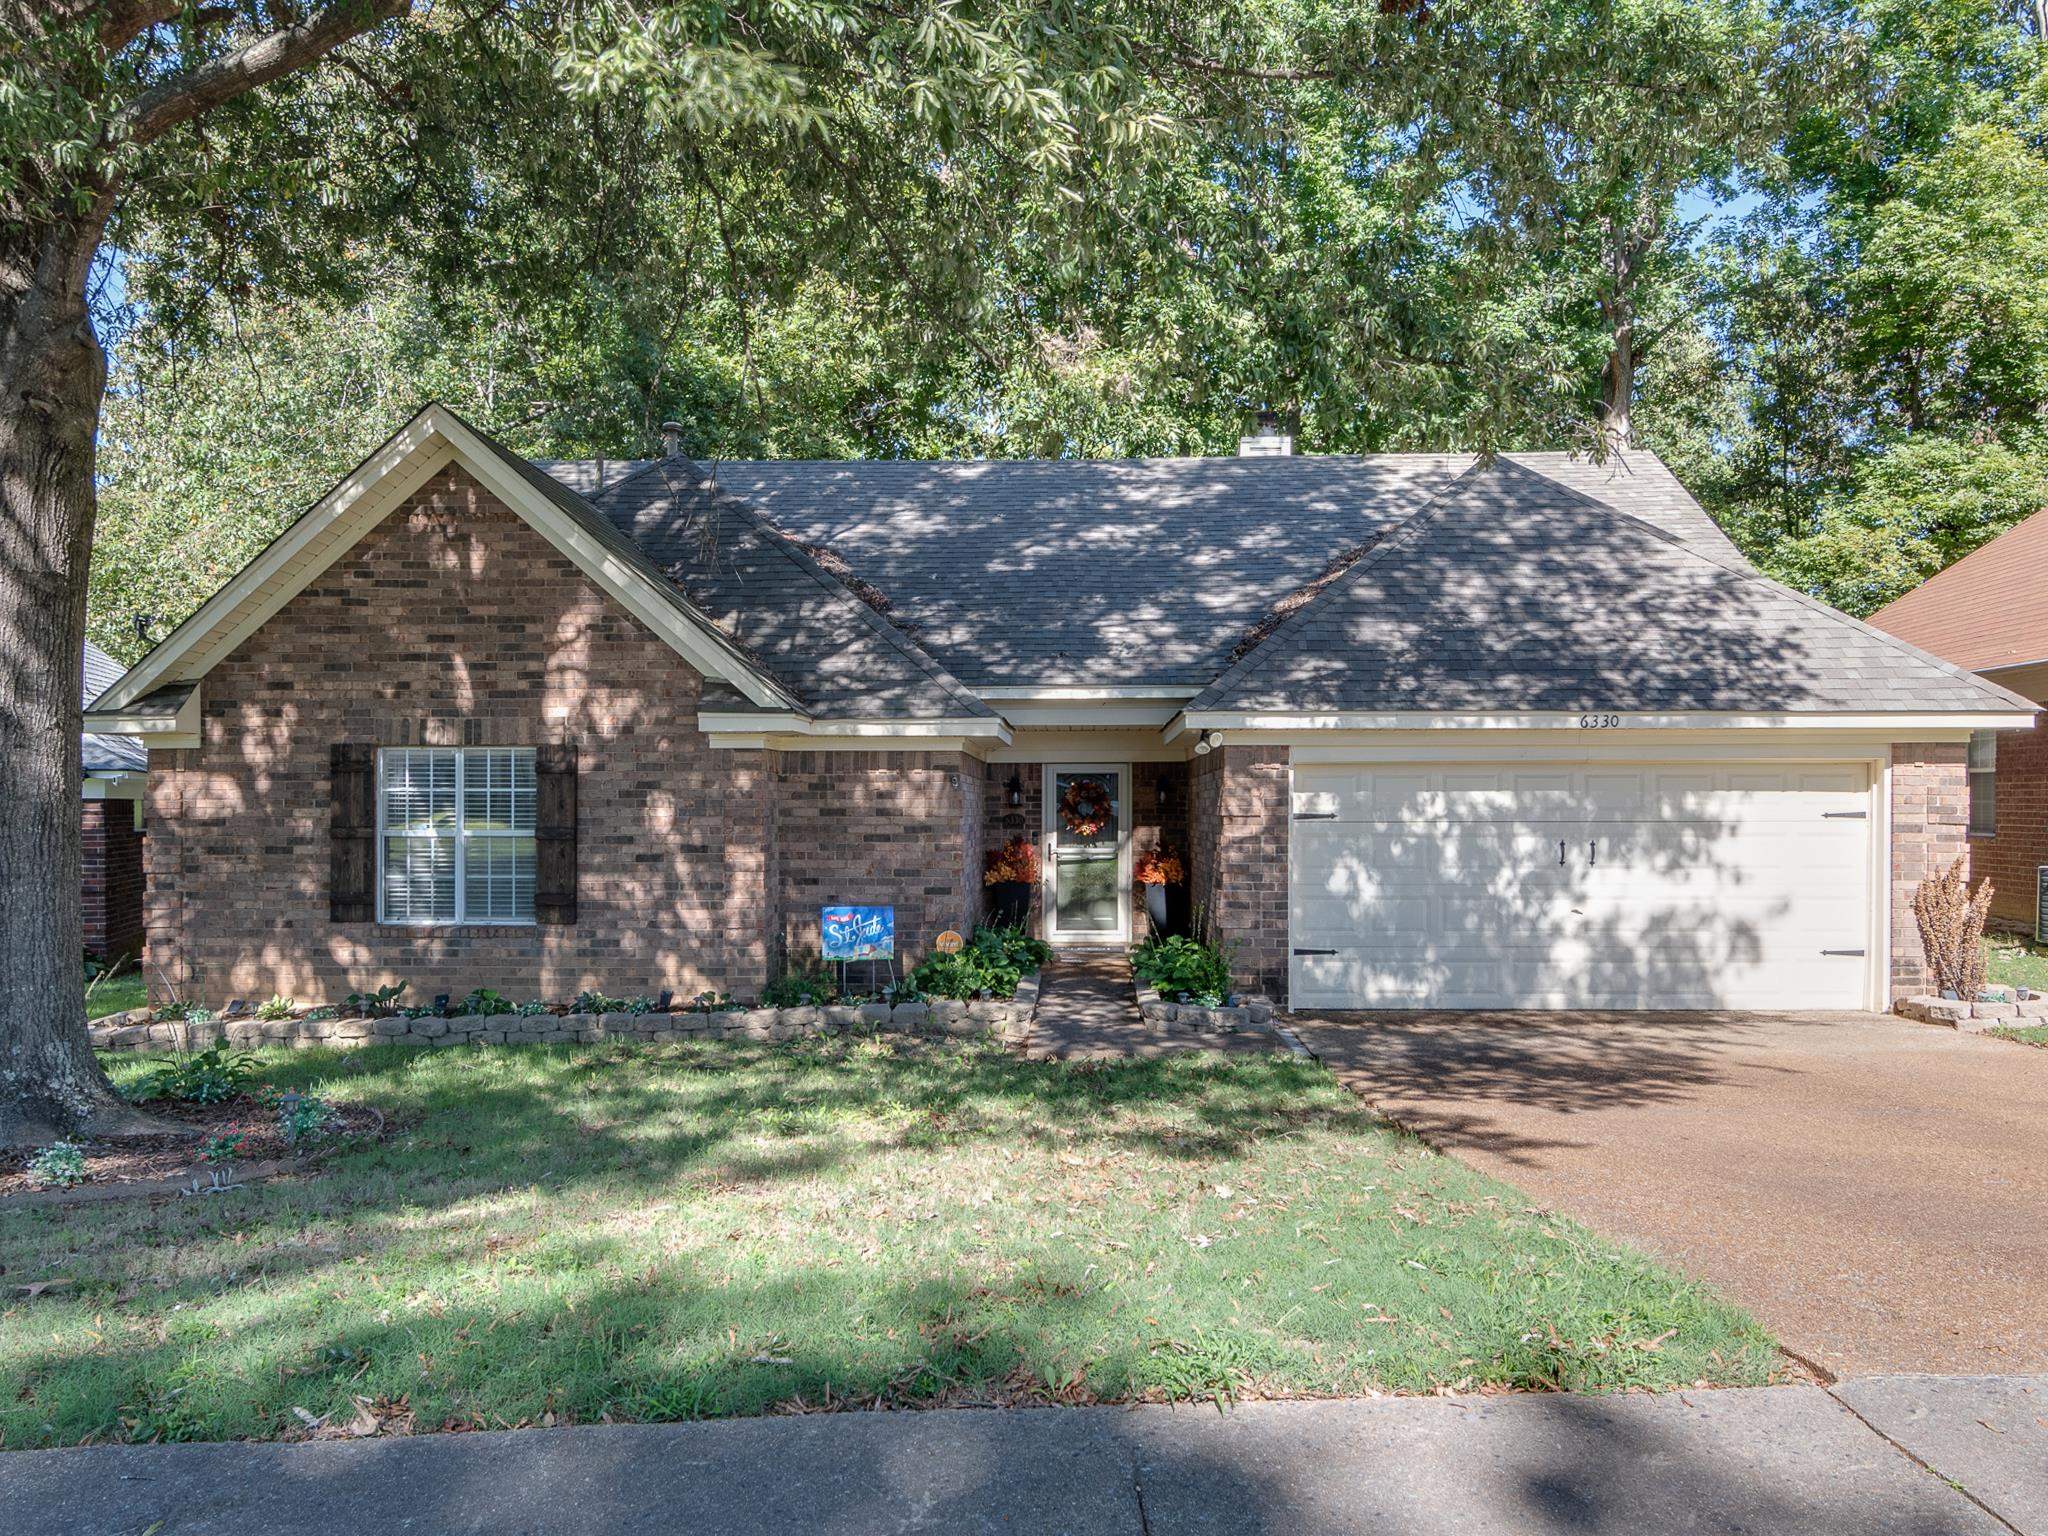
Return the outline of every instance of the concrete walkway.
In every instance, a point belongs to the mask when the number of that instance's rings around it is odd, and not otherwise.
[[[1602,1536],[1611,1533],[1975,1536],[2048,1535],[2048,1381],[1891,1379],[1859,1382],[1851,1406],[1813,1386],[1607,1398],[1547,1396],[1251,1404],[1223,1414],[1210,1407],[842,1414],[691,1425],[598,1427],[282,1445],[230,1444],[0,1453],[0,1527],[27,1536],[385,1536],[404,1533],[576,1536],[951,1533],[1072,1536],[1286,1533],[1290,1536]]]
[[[1222,1035],[1147,1026],[1137,1013],[1130,961],[1123,952],[1068,951],[1060,953],[1041,971],[1041,992],[1033,1027],[1022,1049],[1028,1058],[1040,1060],[1087,1060],[1145,1059],[1204,1048],[1229,1053],[1264,1052],[1284,1047],[1263,1031]]]
[[[1367,1101],[1466,1161],[1595,1228],[1644,1247],[1747,1304],[1787,1347],[1838,1377],[1911,1371],[1977,1375],[2048,1371],[2048,1159],[2042,1156],[2043,1107],[2048,1105],[2048,1051],[1873,1014],[1586,1014],[1300,1015],[1295,1022],[1308,1047]]]

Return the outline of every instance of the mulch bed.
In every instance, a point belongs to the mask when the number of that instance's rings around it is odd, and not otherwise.
[[[34,1183],[25,1171],[36,1149],[0,1149],[0,1200],[8,1203],[68,1203],[63,1199],[88,1200],[123,1193],[169,1193],[197,1178],[203,1186],[216,1169],[231,1169],[238,1183],[301,1167],[318,1153],[349,1141],[380,1138],[385,1128],[382,1114],[366,1105],[335,1105],[340,1121],[334,1132],[311,1147],[292,1148],[283,1140],[272,1108],[256,1097],[245,1094],[233,1100],[209,1105],[159,1101],[143,1106],[154,1116],[189,1128],[189,1132],[113,1139],[84,1143],[87,1181],[66,1191]],[[200,1156],[199,1147],[209,1137],[236,1135],[244,1138],[230,1162],[211,1165]]]

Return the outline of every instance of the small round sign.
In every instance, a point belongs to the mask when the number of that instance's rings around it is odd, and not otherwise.
[[[960,952],[964,946],[964,939],[958,931],[947,930],[938,934],[933,944],[937,953],[950,955]]]

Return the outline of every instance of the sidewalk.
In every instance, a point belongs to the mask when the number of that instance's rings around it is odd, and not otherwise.
[[[2048,1378],[1889,1378],[1843,1385],[1605,1398],[1554,1396],[1250,1404],[1220,1415],[1213,1407],[845,1414],[687,1425],[598,1427],[304,1444],[106,1448],[0,1454],[0,1525],[23,1536],[360,1536],[360,1532],[750,1536],[772,1533],[1013,1533],[1017,1536],[1177,1536],[1183,1533],[1445,1536],[1600,1536],[1604,1533],[1751,1533],[2048,1536]]]

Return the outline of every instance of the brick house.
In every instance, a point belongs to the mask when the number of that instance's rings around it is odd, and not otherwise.
[[[1872,615],[1873,625],[2037,704],[2048,700],[2048,565],[2048,511],[2029,517]],[[1974,732],[1968,745],[1968,840],[1973,874],[1993,882],[1992,926],[2030,933],[2037,932],[2038,870],[2048,863],[2048,732],[2038,715],[2028,723]]]
[[[1193,903],[1247,985],[1300,1006],[1874,1006],[1920,981],[1909,890],[1962,847],[1970,733],[2028,724],[2029,702],[1761,578],[1653,456],[1593,464],[1560,454],[1303,456],[1262,435],[1235,459],[701,464],[685,458],[531,464],[437,405],[419,414],[96,702],[91,725],[147,744],[151,984],[212,1001],[279,991],[309,1000],[404,977],[417,996],[487,985],[514,996],[756,990],[817,938],[822,904],[891,904],[904,960],[982,915],[985,850],[1022,834],[1044,853],[1029,921],[1056,944],[1121,945],[1144,933],[1131,862],[1152,846],[1185,854]]]
[[[104,962],[136,956],[143,948],[143,797],[147,776],[147,752],[144,743],[132,737],[90,734],[82,736],[81,838],[83,943],[86,954]],[[123,668],[89,641],[83,659],[86,704],[121,678]]]

